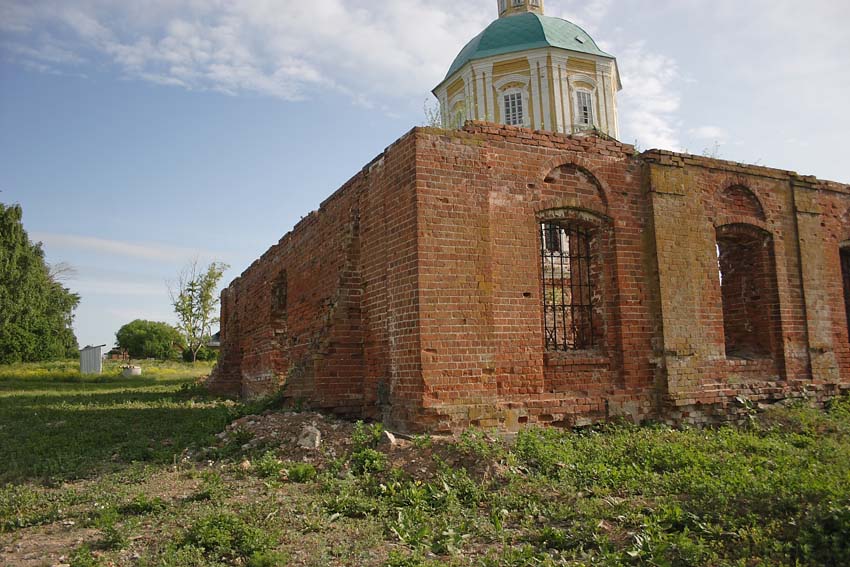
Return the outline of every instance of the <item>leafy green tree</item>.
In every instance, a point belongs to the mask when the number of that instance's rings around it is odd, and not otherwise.
[[[230,266],[220,262],[214,262],[205,268],[199,267],[197,261],[189,264],[180,274],[177,283],[170,288],[171,299],[179,322],[178,326],[186,341],[187,348],[191,353],[193,363],[197,360],[199,351],[209,342],[213,325],[220,321],[216,314],[219,300],[216,290],[224,271]]]
[[[31,242],[22,224],[22,208],[18,205],[7,206],[0,203],[0,364],[54,360],[75,357],[78,353],[78,344],[72,328],[74,310],[81,299],[62,285],[45,260],[41,244]]]
[[[166,323],[137,319],[121,327],[116,334],[116,344],[121,348],[127,350],[131,358],[156,358],[162,360],[179,358],[184,347],[184,340],[178,329]]]

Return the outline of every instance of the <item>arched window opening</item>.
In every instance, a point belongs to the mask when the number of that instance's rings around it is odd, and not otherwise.
[[[843,290],[845,305],[845,309],[848,331],[848,335],[850,335],[850,246],[841,247],[840,254],[840,258],[843,286]]]
[[[544,335],[546,351],[568,351],[594,349],[601,346],[603,325],[599,291],[599,284],[601,277],[601,266],[599,250],[599,231],[597,227],[575,220],[550,220],[541,223],[541,260],[543,283]]]
[[[727,358],[750,359],[768,358],[775,355],[779,317],[779,303],[772,238],[770,234],[754,226],[737,224],[717,228],[717,249],[722,301],[725,347]]]

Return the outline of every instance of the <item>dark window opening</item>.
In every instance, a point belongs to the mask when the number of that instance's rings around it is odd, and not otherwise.
[[[718,229],[717,246],[723,314],[723,324],[726,354],[728,358],[751,359],[768,358],[774,354],[779,313],[779,303],[774,260],[772,236],[758,228],[747,225],[727,225]]]
[[[288,289],[287,272],[283,271],[274,282],[272,290],[272,309],[275,316],[285,316],[287,307],[287,295]]]
[[[601,319],[596,291],[600,268],[595,248],[595,231],[583,224],[572,222],[545,222],[541,225],[541,260],[543,280],[544,334],[546,351],[566,351],[590,349],[600,346]]]
[[[841,266],[843,285],[843,289],[845,304],[845,308],[848,330],[848,334],[850,334],[850,247],[840,249]]]

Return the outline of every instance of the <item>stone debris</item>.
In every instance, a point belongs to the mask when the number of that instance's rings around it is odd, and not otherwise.
[[[388,448],[395,447],[398,443],[397,439],[395,435],[388,431],[384,430],[382,433],[379,443],[378,442],[379,447],[383,447]]]
[[[301,448],[316,450],[320,448],[322,435],[320,430],[312,424],[304,427],[298,438],[298,444]]]

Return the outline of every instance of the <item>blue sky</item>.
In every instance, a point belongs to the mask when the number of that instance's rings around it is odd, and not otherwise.
[[[228,282],[381,150],[424,118],[423,105],[461,47],[496,16],[496,0],[395,0],[381,3],[365,0],[153,0],[143,3],[100,0],[2,0],[0,14],[0,202],[22,204],[25,226],[34,240],[43,241],[49,262],[69,262],[77,272],[65,283],[83,296],[75,323],[80,344],[112,344],[117,328],[137,317],[173,322],[166,285],[189,260],[222,260],[233,266],[224,277]],[[850,183],[845,137],[850,128],[850,67],[845,60],[850,48],[850,3],[836,1],[746,0],[546,0],[547,13],[580,23],[606,50],[617,56],[624,84],[620,97],[621,138],[644,149],[656,147],[702,153],[707,150],[728,159],[789,169]]]

